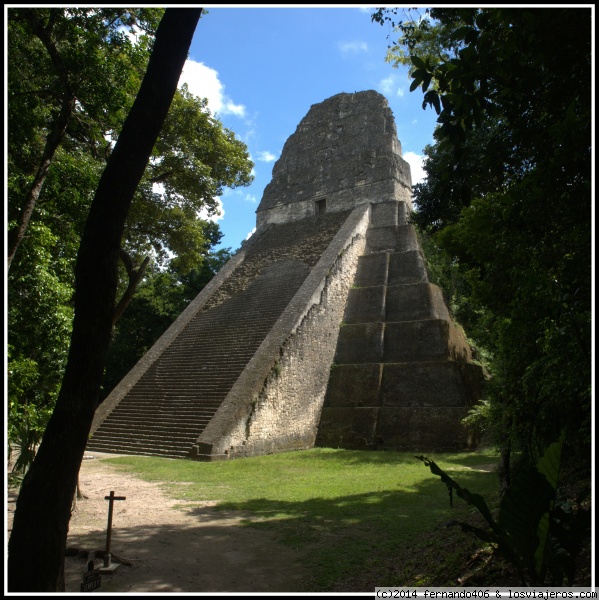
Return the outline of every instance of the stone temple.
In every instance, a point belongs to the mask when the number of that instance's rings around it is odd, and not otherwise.
[[[482,369],[472,362],[471,349],[461,329],[451,318],[439,287],[430,283],[416,233],[409,221],[411,209],[411,179],[409,165],[403,159],[393,116],[386,99],[375,91],[339,94],[313,106],[286,143],[257,211],[257,230],[97,409],[88,446],[89,450],[208,460],[216,460],[325,446],[352,449],[371,448],[429,452],[462,449],[472,442],[460,421],[482,394]]]

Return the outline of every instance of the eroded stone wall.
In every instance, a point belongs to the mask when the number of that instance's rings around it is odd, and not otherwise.
[[[358,258],[364,251],[369,214],[368,206],[356,209],[311,274],[290,305],[288,312],[275,327],[256,356],[256,361],[250,364],[213,420],[198,440],[195,458],[209,460],[246,456],[313,447],[342,317],[348,294],[354,279]],[[269,355],[269,345],[276,350]]]
[[[280,159],[274,164],[272,181],[266,188],[257,211],[257,224],[281,223],[304,218],[315,214],[319,209],[316,203],[321,202],[327,212],[346,210],[362,204],[395,201],[411,202],[411,178],[409,165],[401,156],[401,149],[392,112],[385,97],[373,90],[350,94],[342,93],[313,106],[284,146]]]
[[[358,257],[363,250],[364,238],[356,237],[351,245],[336,262],[328,276],[318,304],[312,306],[295,332],[282,347],[280,359],[270,373],[263,390],[253,401],[251,411],[245,424],[244,438],[241,445],[234,445],[230,450],[231,456],[262,454],[285,450],[313,448],[329,375],[330,367],[336,346],[340,322],[342,318],[348,291],[352,284]]]

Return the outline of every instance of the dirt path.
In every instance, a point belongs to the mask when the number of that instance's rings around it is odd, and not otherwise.
[[[238,512],[216,511],[210,501],[200,506],[196,502],[188,508],[174,508],[185,503],[168,498],[161,490],[159,484],[145,482],[131,475],[120,472],[102,460],[107,455],[86,453],[94,458],[83,461],[80,476],[81,486],[88,498],[79,502],[70,523],[67,547],[94,550],[105,549],[108,502],[103,498],[113,490],[117,496],[126,496],[126,501],[114,502],[112,552],[132,562],[132,566],[120,565],[114,573],[102,575],[100,587],[96,593],[117,592],[297,592],[308,575],[299,560],[300,556],[292,549],[277,543],[269,533],[240,525],[241,520],[249,516]],[[66,592],[79,592],[85,559],[73,557],[65,559]],[[14,509],[14,503],[9,501],[8,530],[12,523],[10,512]],[[102,567],[102,560],[96,559],[96,567]]]

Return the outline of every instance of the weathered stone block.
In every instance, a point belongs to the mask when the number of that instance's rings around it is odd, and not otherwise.
[[[426,319],[440,319],[449,320],[449,314],[445,304],[441,290],[438,286],[428,283],[420,283],[392,286],[387,289],[386,302],[386,322],[410,321]]]
[[[354,288],[349,290],[347,303],[345,311],[344,322],[351,323],[381,322],[385,320],[385,286],[381,285],[376,287],[372,287]]]
[[[402,252],[415,251],[420,249],[418,240],[414,226],[410,225],[399,225],[396,232],[397,239],[396,252]]]
[[[316,446],[338,448],[354,449],[366,448],[372,445],[375,439],[375,433],[379,408],[364,408],[324,407],[321,414],[319,427],[316,439]]]
[[[431,320],[391,323],[387,323],[385,327],[384,344],[384,362],[405,362],[429,360],[454,360],[468,362],[471,358],[470,348],[461,329],[451,322],[444,320]]]
[[[481,366],[470,363],[460,363],[452,361],[441,362],[406,363],[384,364],[381,387],[382,404],[386,406],[407,407],[421,407],[430,406],[434,407],[469,406],[473,405],[480,397],[484,380]]]
[[[411,205],[404,201],[398,203],[398,225],[407,225],[409,221],[411,209]]]
[[[386,227],[380,227],[369,229],[366,235],[366,252],[375,252],[396,251],[398,243],[397,236],[397,226],[388,226]]]
[[[382,364],[354,364],[350,365],[334,365],[331,369],[329,381],[325,398],[325,406],[339,407],[368,406],[378,406],[380,402],[380,388]]]
[[[389,255],[385,253],[361,256],[358,261],[358,265],[354,283],[358,287],[364,287],[380,285],[385,285],[387,281],[388,259]]]
[[[423,256],[419,250],[412,250],[412,251],[393,253],[389,255],[388,286],[403,284],[427,282],[428,278]]]
[[[461,422],[468,412],[467,407],[446,407],[442,408],[418,407],[380,407],[375,435],[382,447],[386,447],[413,452],[438,452],[464,449],[468,447],[468,432]]]
[[[383,203],[373,204],[371,208],[371,216],[370,225],[372,228],[384,226],[398,226],[398,202],[385,202]]]
[[[340,364],[375,363],[382,362],[383,354],[383,323],[366,323],[362,324],[343,324],[340,328],[336,352],[334,362]]]

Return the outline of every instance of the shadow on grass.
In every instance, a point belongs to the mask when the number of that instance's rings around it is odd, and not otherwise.
[[[322,448],[294,452],[294,460],[309,462],[318,461],[338,463],[342,465],[360,465],[364,464],[383,465],[388,464],[394,466],[404,464],[414,464],[414,457],[419,455],[424,454],[436,461],[443,461],[467,466],[497,461],[497,454],[490,448],[482,448],[474,450],[466,450],[462,452],[449,454],[445,453],[401,452],[393,450],[378,449],[374,450],[353,450]],[[255,457],[261,461],[270,457]],[[277,455],[271,455],[276,460]]]
[[[437,477],[431,476],[408,490],[374,492],[331,498],[316,498],[295,502],[258,498],[245,501],[219,503],[217,510],[249,511],[253,516],[244,524],[275,532],[279,541],[303,551],[311,576],[304,591],[330,591],[336,583],[380,557],[390,557],[405,545],[415,544],[421,535],[443,525],[452,519],[462,518],[475,511],[454,497],[454,507],[450,509],[447,489]],[[491,473],[465,473],[458,475],[462,486],[491,497],[496,489],[496,477]],[[198,509],[199,517],[205,509]],[[443,544],[443,533],[439,541]]]
[[[390,557],[401,548],[414,543],[418,536],[435,528],[451,518],[463,516],[464,507],[450,509],[445,487],[437,478],[429,477],[410,491],[403,490],[366,493],[333,498],[314,498],[297,502],[256,499],[243,502],[223,502],[217,508],[204,506],[186,507],[185,511],[196,518],[187,525],[160,524],[133,528],[120,527],[113,529],[112,552],[134,562],[133,567],[121,566],[114,575],[104,576],[100,592],[328,592],[339,582],[365,568],[379,557]],[[104,532],[91,532],[85,535],[69,535],[68,546],[89,549],[103,548]],[[477,473],[461,476],[461,483],[479,491],[483,482],[488,488],[493,475]],[[71,573],[66,591],[78,591],[80,574]],[[231,524],[231,518],[238,518],[241,514],[247,527]]]
[[[169,495],[187,499],[187,510],[197,517],[199,524],[214,518],[215,510],[204,506],[190,507],[194,499],[219,498],[221,491],[233,499],[218,500],[217,511],[244,511],[239,516],[252,515],[243,521],[249,531],[272,533],[275,539],[298,552],[303,558],[305,572],[310,574],[300,588],[287,588],[272,591],[331,591],[335,585],[379,558],[396,556],[399,549],[417,545],[419,538],[452,519],[461,519],[475,511],[456,497],[451,509],[446,486],[410,453],[316,449],[311,451],[293,453],[293,460],[281,454],[221,463],[194,463],[179,461],[181,465],[168,465],[171,475],[168,486]],[[451,455],[429,455],[434,460],[445,467],[461,485],[492,500],[497,490],[496,474],[475,469],[479,465],[497,462],[490,452],[471,452]],[[164,472],[164,462],[156,458],[151,468],[138,472],[156,482]],[[116,459],[115,463],[135,468],[132,461]],[[219,553],[218,545],[208,542],[211,553]],[[194,485],[178,486],[176,476]],[[294,494],[280,493],[287,486]],[[150,465],[149,461],[140,461],[138,467]],[[275,543],[270,552],[277,553],[279,547]],[[183,591],[206,591],[205,587]],[[252,494],[244,496],[247,486]],[[414,478],[414,470],[423,474]],[[445,539],[441,531],[440,544]]]

